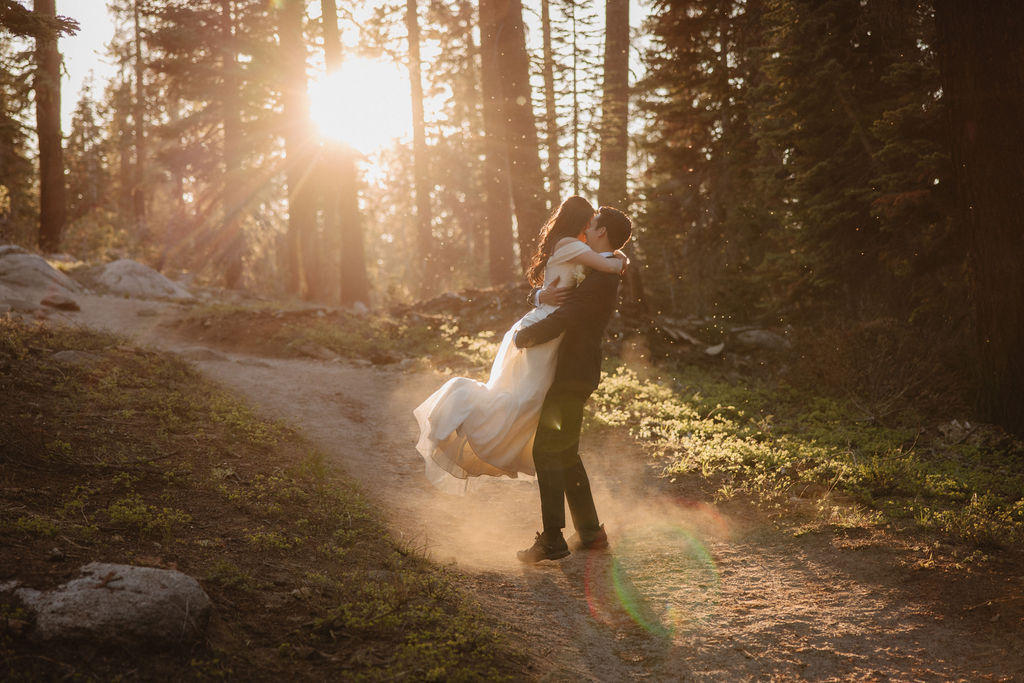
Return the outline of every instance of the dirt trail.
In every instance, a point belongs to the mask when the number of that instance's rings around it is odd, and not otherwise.
[[[1024,679],[1024,628],[1018,610],[1005,617],[1000,597],[1022,595],[1020,574],[1004,573],[979,586],[933,571],[910,569],[907,559],[925,548],[896,549],[872,532],[784,535],[737,506],[729,512],[686,495],[685,482],[667,483],[651,474],[636,446],[624,437],[585,437],[582,449],[594,486],[597,505],[613,542],[611,552],[577,553],[561,562],[526,568],[515,560],[514,551],[529,544],[540,521],[536,486],[524,481],[481,482],[462,498],[436,492],[424,481],[411,410],[444,380],[440,375],[402,372],[394,366],[365,368],[343,363],[259,358],[220,351],[221,359],[195,361],[204,373],[247,399],[266,416],[285,419],[304,432],[379,503],[397,536],[439,561],[454,565],[495,625],[530,652],[534,677],[543,680],[880,680],[923,681]],[[138,341],[185,353],[196,345],[173,337],[159,324],[162,317],[176,315],[174,305],[91,296],[79,298],[83,310],[67,319],[134,336]]]

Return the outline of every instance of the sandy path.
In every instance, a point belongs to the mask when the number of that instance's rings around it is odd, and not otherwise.
[[[870,538],[806,536],[795,540],[738,511],[730,513],[681,494],[683,481],[670,486],[650,473],[636,447],[622,436],[585,436],[582,452],[592,478],[597,505],[614,544],[610,552],[578,553],[561,562],[525,568],[515,560],[514,550],[529,545],[540,521],[536,486],[524,481],[482,482],[462,498],[435,492],[423,479],[411,409],[444,381],[440,374],[404,373],[393,366],[366,368],[344,363],[258,358],[219,351],[222,359],[195,361],[204,373],[250,401],[269,417],[284,418],[301,430],[378,501],[399,538],[458,570],[494,624],[531,653],[534,678],[545,680],[882,680],[923,681],[1024,679],[1022,623],[999,619],[997,607],[965,611],[962,600],[947,601],[959,589],[938,577],[901,567],[893,553]],[[173,305],[92,296],[79,298],[83,311],[67,318],[134,336],[139,341],[182,353],[196,345],[176,339],[158,325],[161,316],[174,314]],[[1020,595],[1024,582],[1011,575],[1005,592]],[[143,309],[160,315],[138,316]]]

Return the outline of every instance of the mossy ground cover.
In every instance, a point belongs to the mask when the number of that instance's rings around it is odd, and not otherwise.
[[[198,578],[216,606],[207,639],[186,649],[132,651],[79,643],[32,643],[24,612],[10,599],[0,606],[0,679],[190,679],[228,677],[243,680],[322,679],[367,680],[446,680],[520,677],[522,661],[485,625],[479,611],[454,589],[446,572],[389,538],[372,505],[353,486],[337,476],[312,447],[285,425],[264,420],[171,355],[136,349],[117,337],[80,330],[0,320],[0,484],[4,491],[0,515],[0,578],[45,590],[70,579],[90,560],[176,568]],[[53,355],[67,349],[89,354],[62,360]]]

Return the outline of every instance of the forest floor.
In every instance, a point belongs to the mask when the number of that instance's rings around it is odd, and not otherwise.
[[[286,420],[362,486],[399,538],[455,571],[498,629],[527,654],[536,680],[790,680],[1007,681],[1024,679],[1024,581],[1020,549],[994,551],[980,564],[963,566],[936,551],[931,536],[892,533],[880,528],[822,528],[799,534],[743,500],[713,505],[699,477],[659,478],[640,446],[623,431],[585,432],[581,450],[612,545],[609,551],[573,553],[567,560],[523,567],[514,552],[530,544],[540,521],[536,487],[527,481],[476,482],[464,498],[438,493],[423,478],[412,409],[443,382],[447,374],[416,364],[373,365],[343,360],[326,361],[251,354],[252,340],[198,339],[193,327],[179,324],[185,312],[181,305],[103,296],[80,296],[81,312],[66,314],[67,320],[127,335],[140,343],[201,359],[197,346],[216,351],[195,363],[202,373],[249,402],[265,417]]]

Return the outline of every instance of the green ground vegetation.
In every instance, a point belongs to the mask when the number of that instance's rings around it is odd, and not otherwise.
[[[312,447],[284,424],[265,421],[173,356],[135,348],[120,338],[83,330],[0,320],[0,453],[4,503],[0,510],[0,578],[44,589],[63,582],[89,560],[176,568],[199,578],[216,607],[207,640],[187,650],[119,651],[72,644],[33,644],[26,614],[9,598],[0,607],[0,678],[112,680],[130,671],[138,678],[171,680],[228,677],[249,680],[297,678],[360,680],[473,680],[520,678],[524,661],[497,636],[476,607],[454,588],[447,570],[429,562],[415,549],[390,539],[375,508],[357,488],[339,476]]]
[[[1024,446],[993,427],[956,420],[927,421],[912,412],[884,423],[866,417],[857,402],[827,396],[775,380],[726,378],[712,368],[695,364],[673,372],[636,371],[612,361],[592,404],[595,425],[627,428],[659,463],[666,478],[695,473],[706,479],[720,500],[746,494],[777,510],[792,501],[812,502],[819,522],[842,525],[889,524],[933,530],[978,546],[1011,545],[1024,539]]]
[[[693,358],[652,364],[615,357],[606,362],[604,381],[589,406],[593,426],[628,429],[650,454],[666,477],[700,475],[718,500],[751,497],[772,510],[811,511],[812,524],[849,526],[886,525],[931,531],[983,548],[1024,541],[1024,446],[995,427],[971,422],[958,412],[944,413],[942,400],[916,401],[906,390],[943,382],[928,360],[884,343],[890,337],[874,335],[867,343],[851,332],[839,339],[829,338],[825,356],[806,359],[815,372],[772,373],[740,370],[727,359]],[[274,328],[275,347],[288,354],[311,340],[347,357],[376,359],[385,350],[389,361],[407,358],[429,367],[484,379],[500,342],[500,331],[521,312],[490,307],[472,316],[408,313],[403,316],[296,316]],[[198,320],[220,315],[214,325],[241,330],[255,314],[235,306],[228,321],[215,309],[198,309],[191,314]]]

